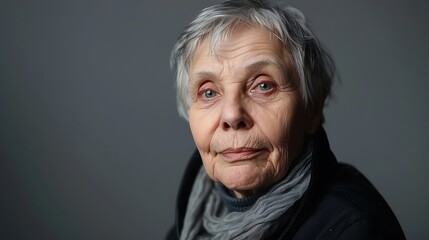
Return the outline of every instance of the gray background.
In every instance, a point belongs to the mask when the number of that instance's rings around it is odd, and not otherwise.
[[[161,239],[173,221],[175,196],[183,169],[194,148],[187,124],[176,115],[172,73],[169,69],[169,54],[177,36],[199,9],[219,1],[197,0],[182,2],[170,0],[160,1],[24,1],[0,0],[0,239]],[[429,239],[427,221],[429,196],[427,191],[429,156],[428,145],[429,115],[428,101],[429,49],[427,1],[315,1],[294,1],[288,2],[303,11],[320,39],[328,48],[336,61],[343,82],[335,86],[336,97],[326,109],[327,121],[326,127],[334,151],[340,160],[354,164],[373,182],[393,208],[409,239]]]

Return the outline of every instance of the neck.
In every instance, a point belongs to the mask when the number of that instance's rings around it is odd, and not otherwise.
[[[229,211],[234,212],[241,212],[245,211],[251,207],[261,195],[257,195],[259,194],[237,196],[230,190],[228,189],[224,186],[216,182],[215,186],[218,193],[226,207]]]

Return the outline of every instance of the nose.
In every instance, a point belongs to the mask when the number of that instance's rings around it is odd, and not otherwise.
[[[234,97],[229,99],[224,99],[224,103],[222,107],[222,111],[221,124],[222,129],[226,131],[231,130],[241,130],[250,129],[253,125],[253,121],[246,109],[245,102],[238,97]]]

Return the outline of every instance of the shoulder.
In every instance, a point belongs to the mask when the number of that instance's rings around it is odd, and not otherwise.
[[[314,201],[315,206],[313,211],[299,229],[295,235],[296,239],[305,239],[305,236],[312,236],[316,239],[403,239],[405,238],[398,222],[392,211],[384,199],[367,179],[358,171],[354,167],[344,164],[338,164],[336,169],[323,187],[322,193],[317,201]]]

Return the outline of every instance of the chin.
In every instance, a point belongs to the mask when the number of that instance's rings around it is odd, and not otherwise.
[[[228,167],[228,169],[224,169],[218,179],[225,187],[236,192],[244,192],[253,193],[257,192],[266,185],[264,181],[266,178],[264,173],[259,169],[255,169],[255,167],[244,165],[236,166]]]

